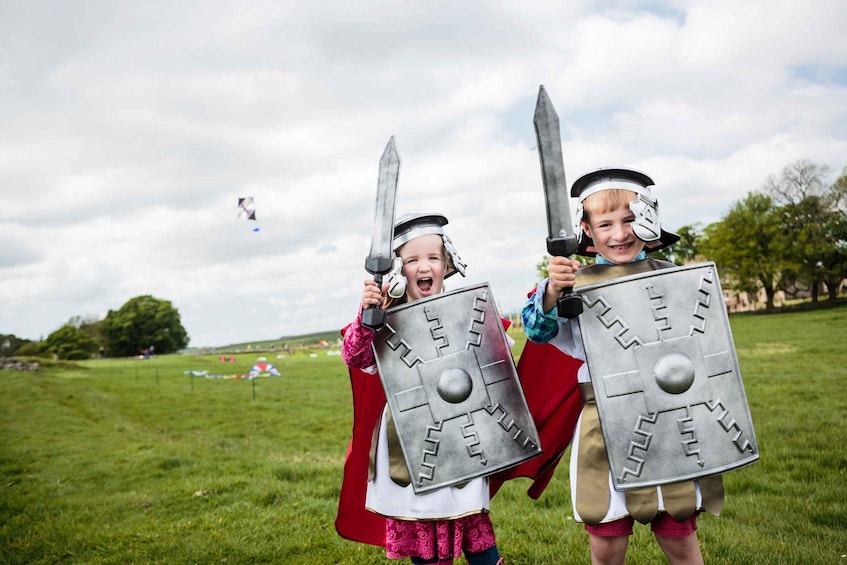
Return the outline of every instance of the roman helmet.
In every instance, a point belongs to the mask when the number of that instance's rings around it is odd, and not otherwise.
[[[671,245],[681,239],[677,234],[662,229],[659,220],[658,201],[649,188],[655,184],[650,177],[637,170],[625,168],[601,168],[583,175],[574,182],[571,189],[571,197],[578,198],[578,205],[575,214],[576,230],[578,234],[578,254],[586,256],[596,256],[596,250],[591,239],[581,227],[581,222],[584,218],[584,202],[587,197],[602,190],[617,189],[627,190],[635,193],[636,197],[630,204],[630,209],[636,217],[631,227],[636,236],[645,243],[645,250],[649,252],[658,250]]]
[[[441,235],[447,254],[445,274],[445,279],[458,272],[464,277],[466,266],[462,261],[448,236],[444,233],[443,226],[449,222],[444,215],[429,213],[413,213],[401,216],[394,226],[393,248],[395,255],[399,258],[399,249],[407,242],[423,235],[432,234]],[[397,259],[393,270],[388,279],[389,288],[387,293],[394,298],[400,298],[405,294],[407,282],[402,273],[402,262]]]

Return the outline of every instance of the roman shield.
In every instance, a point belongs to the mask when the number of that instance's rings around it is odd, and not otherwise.
[[[421,493],[461,483],[508,468],[541,453],[537,432],[520,385],[500,317],[488,285],[481,283],[389,309],[386,313],[386,321],[373,342],[380,376],[415,492]]]
[[[619,490],[669,483],[723,472],[757,461],[759,454],[715,263],[705,263],[627,276],[577,288],[586,309],[580,317],[580,328],[615,486]]]

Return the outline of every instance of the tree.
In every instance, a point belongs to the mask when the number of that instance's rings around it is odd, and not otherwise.
[[[700,233],[700,223],[683,226],[675,232],[680,236],[680,240],[668,247],[652,253],[653,257],[671,262],[679,266],[684,265],[686,261],[694,260],[698,254],[698,243],[701,237]]]
[[[156,352],[164,354],[176,351],[187,346],[189,341],[187,333],[181,323],[179,312],[172,305],[170,301],[162,300],[149,295],[143,295],[131,299],[117,311],[110,310],[104,320],[102,329],[108,354],[118,356],[129,356],[136,355],[143,349],[153,346]]]
[[[778,203],[787,203],[796,204],[811,196],[822,196],[826,191],[824,179],[828,175],[829,168],[825,165],[819,165],[807,160],[799,160],[791,165],[784,167],[779,177],[770,176],[765,183],[764,188]]]
[[[844,204],[847,181],[843,173],[835,183],[827,184],[828,167],[805,160],[800,160],[783,169],[779,177],[769,177],[763,188],[781,208],[780,212],[783,229],[791,235],[791,243],[783,251],[784,267],[782,275],[782,288],[791,295],[800,290],[808,290],[811,294],[813,302],[817,302],[821,285],[826,284],[830,299],[835,299],[839,285],[847,274],[844,238],[840,236],[845,219]]]
[[[537,273],[540,281],[546,279],[549,275],[548,269],[549,261],[551,256],[546,254],[542,258],[541,262],[536,265]]]
[[[837,297],[842,282],[847,276],[847,215],[842,214],[837,218],[824,226],[826,236],[835,243],[821,256],[822,266],[822,277],[827,287],[828,299],[834,301]]]
[[[845,167],[838,178],[830,187],[830,192],[835,203],[835,207],[841,212],[845,212],[845,207],[847,207],[847,167]]]
[[[41,357],[48,357],[49,353],[45,341],[29,341],[23,344],[16,350],[15,354],[18,356]]]
[[[16,354],[19,348],[31,342],[31,340],[20,338],[12,334],[4,335],[6,334],[0,334],[0,357],[8,357]]]
[[[70,324],[66,324],[49,335],[45,340],[46,350],[47,354],[55,354],[57,358],[62,359],[75,360],[90,359],[98,348],[98,346],[94,339],[78,328]]]
[[[749,193],[742,201],[735,203],[723,220],[707,226],[699,245],[701,252],[719,266],[723,285],[738,291],[755,293],[759,288],[763,288],[766,295],[766,309],[773,310],[775,292],[780,286],[780,278],[784,267],[783,252],[787,245],[789,236],[782,229],[779,209],[770,196],[760,193]]]
[[[105,345],[105,338],[103,334],[103,321],[95,317],[91,317],[73,316],[67,323],[79,329],[100,345]]]

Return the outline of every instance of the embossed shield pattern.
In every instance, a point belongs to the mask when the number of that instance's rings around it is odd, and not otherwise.
[[[586,307],[580,318],[580,327],[615,485],[618,490],[669,483],[723,472],[757,461],[759,453],[717,273],[714,263],[703,263],[620,278],[576,288]]]
[[[457,484],[510,467],[541,453],[537,432],[520,385],[498,312],[488,285],[483,284],[455,290],[386,311],[386,324],[377,334],[374,344],[378,367],[415,492],[421,493]]]

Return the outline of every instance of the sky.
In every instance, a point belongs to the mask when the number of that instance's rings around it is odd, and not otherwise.
[[[100,319],[140,294],[172,302],[194,347],[210,347],[339,329],[356,316],[373,223],[379,158],[392,135],[402,159],[396,213],[438,212],[450,219],[446,230],[468,268],[466,277],[447,280],[448,290],[487,281],[502,313],[516,312],[537,280],[548,230],[532,116],[540,84],[544,85],[560,118],[567,182],[601,166],[630,166],[651,175],[665,229],[719,221],[734,203],[801,158],[830,167],[833,181],[847,165],[847,8],[844,0],[540,1],[363,0],[358,2],[273,0],[231,1],[0,0],[0,333],[41,340],[73,318]],[[254,196],[257,222],[238,217],[237,200]]]

